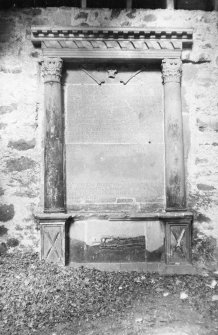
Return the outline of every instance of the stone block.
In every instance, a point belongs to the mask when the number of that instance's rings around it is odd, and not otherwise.
[[[14,205],[12,204],[0,204],[0,220],[1,222],[5,222],[9,221],[13,218],[15,214]]]
[[[6,235],[8,231],[8,229],[3,225],[1,225],[0,228],[0,236]]]
[[[0,130],[4,130],[7,126],[7,123],[4,123],[0,122]]]
[[[197,184],[197,188],[201,191],[211,191],[215,190],[215,187],[213,185],[201,184]]]
[[[174,221],[176,220],[165,221],[165,251],[166,263],[169,264],[181,265],[184,264],[191,263],[191,239],[192,221],[186,220],[180,220]]]
[[[18,158],[13,158],[9,159],[6,163],[6,167],[8,172],[12,172],[16,171],[18,172],[23,171],[28,169],[32,169],[36,166],[36,162],[30,158],[22,156]]]
[[[17,109],[17,105],[16,103],[12,103],[14,104],[4,106],[0,106],[0,114],[2,115],[13,112],[13,111]]]
[[[23,140],[25,139],[21,139],[17,141],[9,141],[8,146],[9,147],[13,149],[15,149],[19,151],[25,151],[31,149],[33,149],[34,148],[36,143],[35,139],[33,139],[29,141]]]
[[[51,223],[51,222],[47,223],[45,222],[46,223],[41,223],[40,227],[41,237],[41,259],[44,259],[45,261],[52,262],[62,265],[66,265],[66,239],[65,222],[55,222]]]

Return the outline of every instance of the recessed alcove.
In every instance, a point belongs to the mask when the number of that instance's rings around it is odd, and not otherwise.
[[[91,220],[77,221],[70,227],[69,238],[69,259],[70,263],[112,263],[151,262],[165,262],[164,245],[164,225],[159,221],[114,221],[90,219]]]

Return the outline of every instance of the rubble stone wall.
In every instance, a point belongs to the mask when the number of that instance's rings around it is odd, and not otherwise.
[[[21,247],[32,247],[36,250],[39,244],[39,236],[34,219],[34,213],[40,204],[42,192],[43,124],[43,93],[40,72],[41,51],[32,45],[30,29],[32,25],[88,26],[111,27],[169,27],[194,28],[194,42],[192,51],[183,51],[183,69],[182,92],[187,175],[188,205],[195,213],[195,227],[207,236],[211,236],[218,241],[218,86],[218,13],[214,12],[174,10],[115,10],[103,9],[93,9],[59,8],[10,10],[0,12],[0,136],[1,155],[0,166],[1,175],[0,182],[0,242],[6,242],[16,238]]]

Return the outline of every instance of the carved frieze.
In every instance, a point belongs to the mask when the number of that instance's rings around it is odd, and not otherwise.
[[[162,73],[163,83],[165,84],[169,82],[176,82],[180,83],[182,74],[182,63],[181,59],[164,59],[162,62]]]
[[[62,67],[63,62],[61,58],[55,57],[45,57],[42,63],[42,77],[44,78],[44,82],[60,82],[61,77]]]
[[[117,28],[110,29],[90,27],[86,28],[82,27],[32,27],[32,42],[36,45],[40,45],[45,56],[58,56],[62,58],[68,58],[75,59],[80,58],[89,59],[93,58],[95,53],[95,58],[111,58],[118,59],[126,58],[131,59],[158,58],[162,59],[166,57],[180,57],[183,47],[189,47],[192,43],[192,29],[176,29],[164,28],[151,30],[146,28],[142,29],[128,28],[121,29]]]

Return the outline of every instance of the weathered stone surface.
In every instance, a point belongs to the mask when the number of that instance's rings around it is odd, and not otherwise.
[[[30,53],[30,56],[34,58],[38,58],[40,55],[41,54],[37,51],[34,51]]]
[[[0,228],[0,236],[7,234],[8,229],[3,225],[1,225]]]
[[[32,20],[32,24],[35,25],[40,25],[40,26],[44,25],[48,25],[49,23],[49,21],[47,17],[38,17],[36,18],[35,18]]]
[[[75,17],[75,20],[80,19],[85,19],[85,21],[88,17],[88,13],[86,12],[82,12],[78,13]]]
[[[75,222],[70,228],[70,261],[81,262],[81,261],[98,262],[122,262],[141,261],[145,261],[145,235],[144,230],[145,222],[136,222],[118,221],[114,222],[105,220],[97,220],[91,219],[83,222]]]
[[[12,219],[13,219],[15,213],[14,209],[14,205],[12,204],[9,205],[5,204],[0,204],[0,221],[2,222],[6,222],[11,220]]]
[[[0,114],[2,115],[13,112],[13,111],[17,109],[17,104],[15,103],[12,104],[7,106],[0,106]]]
[[[37,140],[33,139],[29,141],[23,140],[25,139],[21,139],[17,141],[9,141],[8,146],[9,147],[15,149],[19,151],[25,151],[31,149],[35,147],[36,141]]]
[[[2,17],[2,19],[0,25],[0,42],[6,42],[10,39],[11,35],[11,34],[15,28],[15,24],[14,20],[10,20],[6,17]]]
[[[197,184],[197,188],[202,191],[212,191],[216,188],[214,186],[203,184]]]
[[[163,168],[163,146],[159,146],[158,150],[152,146],[148,145],[120,144],[112,145],[86,144],[82,145],[81,144],[67,145],[66,151],[67,153],[67,181],[71,187],[69,187],[67,197],[69,206],[75,202],[116,202],[116,198],[132,198],[138,202],[162,202],[164,194],[163,184],[163,180],[164,173]]]
[[[32,169],[36,166],[36,162],[33,160],[27,157],[21,156],[20,158],[14,159],[13,158],[7,161],[6,165],[8,172],[21,171],[27,170],[28,169]]]
[[[64,156],[63,157],[64,143],[64,132],[62,103],[61,84],[60,85],[62,70],[62,59],[58,58],[44,58],[42,71],[44,82],[44,90],[45,94],[44,105],[46,118],[45,123],[46,132],[45,136],[44,165],[45,165],[44,172],[44,180],[45,184],[44,191],[44,206],[46,211],[64,211],[64,166],[63,162]]]
[[[211,222],[211,219],[205,215],[201,213],[198,213],[195,218],[198,222]]]
[[[18,65],[13,65],[9,64],[11,65],[0,65],[0,71],[6,73],[10,73],[17,74],[22,72],[22,67]]]
[[[34,198],[38,196],[38,194],[37,190],[33,189],[29,189],[21,191],[16,191],[13,195],[17,196],[18,197],[23,197]]]
[[[19,240],[15,238],[10,238],[8,239],[6,245],[7,243],[7,247],[12,248],[10,247],[15,247],[19,245]]]
[[[0,126],[0,130],[5,129],[7,127],[7,123],[2,123],[1,121]]]
[[[85,67],[85,71],[79,71],[72,67],[67,70],[67,95],[66,126],[67,158],[67,182],[72,186],[67,190],[68,208],[70,208],[79,202],[94,203],[118,203],[120,199],[132,198],[134,202],[142,203],[145,209],[144,203],[149,202],[148,210],[154,205],[163,205],[163,137],[163,112],[161,90],[161,78],[160,71],[142,71],[137,76],[133,76],[141,67],[134,68],[119,66],[114,70],[109,67],[98,67],[97,72],[94,67]],[[96,81],[103,82],[101,86],[97,85]],[[115,204],[114,208],[123,206]],[[113,208],[107,205],[107,209]],[[122,84],[130,80],[127,84]]]
[[[144,16],[144,21],[147,22],[152,22],[157,20],[157,17],[156,16],[152,14],[149,14]]]
[[[195,224],[207,235],[212,235],[218,242],[218,232],[217,217],[218,207],[217,174],[218,170],[216,157],[218,157],[217,125],[218,57],[218,50],[217,13],[197,11],[141,10],[131,11],[127,10],[115,11],[109,9],[95,10],[83,10],[76,8],[46,8],[41,9],[18,9],[0,13],[1,19],[1,33],[0,54],[1,58],[0,73],[0,94],[1,106],[10,106],[15,103],[20,107],[1,114],[1,152],[3,157],[0,164],[1,171],[4,178],[1,178],[1,186],[5,191],[2,203],[14,203],[16,208],[22,208],[22,212],[15,209],[14,219],[24,230],[15,230],[16,225],[7,226],[11,235],[20,234],[18,238],[23,244],[35,246],[38,238],[34,230],[26,229],[27,224],[34,226],[32,212],[39,202],[39,198],[30,198],[28,194],[20,190],[21,184],[28,188],[33,166],[36,179],[32,183],[37,191],[40,186],[40,171],[37,164],[41,161],[41,144],[33,150],[27,150],[28,157],[31,161],[28,169],[13,169],[19,153],[6,145],[10,142],[35,138],[37,143],[41,143],[41,138],[43,123],[43,105],[42,96],[37,95],[38,78],[37,73],[37,50],[30,44],[30,26],[36,24],[50,26],[60,25],[109,27],[127,27],[154,28],[167,26],[172,28],[194,26],[194,41],[193,48],[184,59],[182,85],[185,89],[184,96],[184,111],[189,113],[188,121],[190,141],[186,165],[188,205],[201,213],[211,220],[200,217],[200,221],[196,220]],[[135,138],[137,138],[146,124],[138,120],[138,128],[134,128],[136,133]],[[214,188],[209,190],[198,189],[199,183]],[[149,126],[145,131],[152,135]],[[155,132],[154,140],[160,135]],[[67,134],[72,139],[74,134]],[[13,195],[21,192],[22,196]],[[147,116],[145,110],[142,115]],[[71,115],[73,121],[76,117]],[[144,134],[143,141],[145,140],[146,134]],[[139,133],[137,129],[141,129]]]
[[[5,243],[3,242],[1,243],[0,244],[0,255],[4,255],[6,253],[7,249],[7,247]]]

